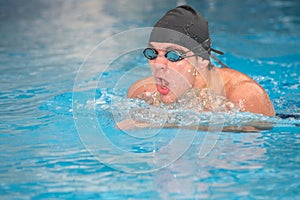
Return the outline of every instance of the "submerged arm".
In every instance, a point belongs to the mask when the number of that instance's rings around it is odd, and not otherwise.
[[[129,119],[116,123],[116,128],[123,130],[128,130],[146,128],[176,128],[192,130],[206,131],[210,131],[209,126],[199,126],[201,125],[195,126],[184,126],[173,124],[169,124],[167,123],[162,126],[157,125],[153,125],[146,123],[142,123],[134,121],[134,120]],[[272,124],[268,122],[254,122],[252,123],[247,124],[249,125],[237,126],[225,126],[222,128],[222,132],[259,132],[263,130],[268,130],[272,129]]]

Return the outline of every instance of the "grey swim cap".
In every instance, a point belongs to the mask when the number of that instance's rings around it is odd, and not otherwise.
[[[196,54],[204,58],[209,60],[210,51],[214,51],[222,55],[222,52],[215,50],[211,48],[211,41],[209,36],[208,23],[204,17],[200,13],[196,11],[191,7],[187,5],[183,5],[175,8],[167,12],[155,25],[151,33],[150,37],[149,42],[164,42],[177,44],[185,47],[192,51]]]

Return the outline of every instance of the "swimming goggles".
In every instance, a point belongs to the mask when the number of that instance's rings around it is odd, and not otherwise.
[[[186,56],[186,52],[187,53],[193,50],[191,50],[184,52],[181,53],[176,50],[170,50],[166,52],[165,56],[169,61],[173,62],[177,62],[183,59],[188,57],[197,56],[196,54],[188,56]],[[152,60],[156,59],[158,55],[158,51],[156,49],[148,47],[149,48],[144,49],[143,53],[146,58],[150,60]],[[230,68],[228,66],[221,61],[215,56],[211,54],[208,55],[221,65],[226,68]],[[212,48],[210,48],[210,50],[216,53],[223,55],[224,53],[220,51],[216,50]]]
[[[186,53],[191,51],[189,51],[181,53],[175,50],[170,50],[166,52],[164,56],[170,61],[173,62],[177,62],[185,58],[195,56],[197,55],[186,56]],[[146,48],[143,52],[144,55],[147,59],[152,60],[156,59],[158,55],[158,51],[156,49],[152,48]]]

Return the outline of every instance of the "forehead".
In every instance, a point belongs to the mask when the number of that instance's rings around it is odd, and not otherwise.
[[[173,49],[185,51],[189,51],[189,49],[187,49],[187,48],[176,44],[170,43],[165,43],[155,42],[151,42],[150,41],[149,46],[155,49],[164,50]]]

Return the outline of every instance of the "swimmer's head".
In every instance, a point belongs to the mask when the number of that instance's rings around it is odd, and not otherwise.
[[[211,48],[211,41],[209,36],[208,23],[204,17],[200,13],[196,11],[191,7],[187,5],[183,5],[175,8],[167,12],[155,25],[151,33],[149,42],[156,42],[173,43],[187,48],[192,51],[197,55],[202,57],[204,59],[209,60],[210,56],[210,52],[215,50]],[[218,51],[217,51],[217,53],[223,53]]]

